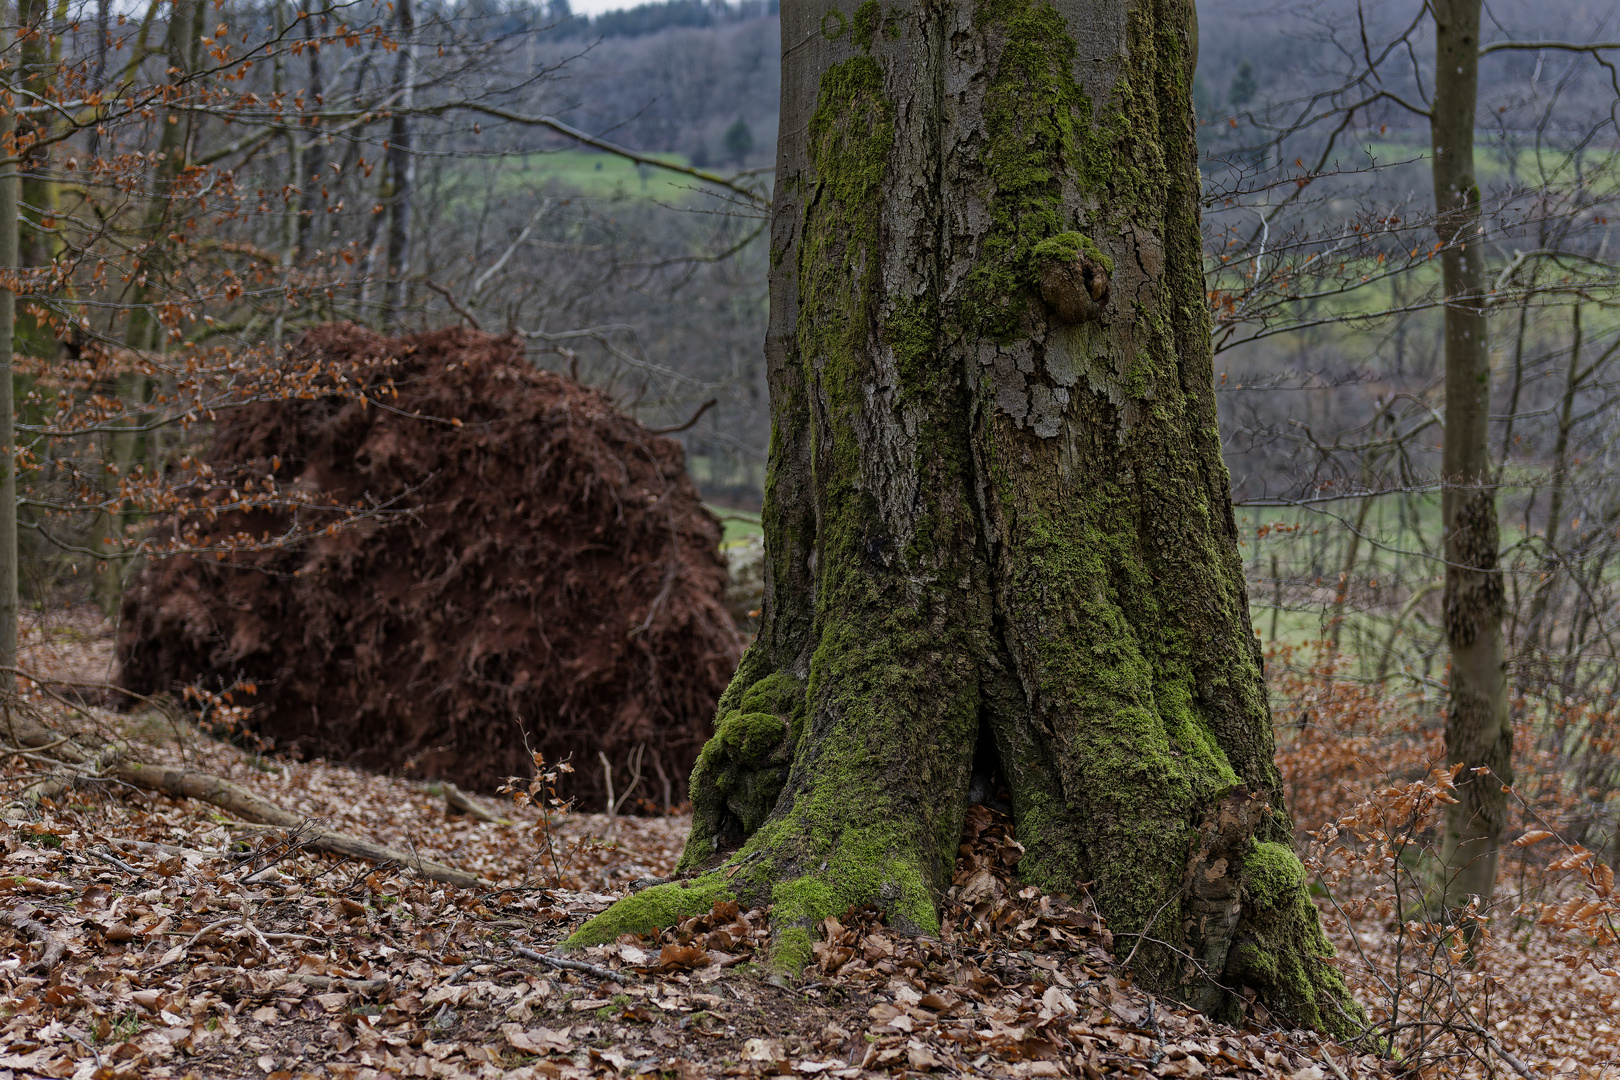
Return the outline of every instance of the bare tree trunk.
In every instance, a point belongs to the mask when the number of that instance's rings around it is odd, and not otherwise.
[[[1447,760],[1466,766],[1458,778],[1458,802],[1448,807],[1442,849],[1446,878],[1443,901],[1450,910],[1467,904],[1471,896],[1487,902],[1493,893],[1507,808],[1505,785],[1511,784],[1512,737],[1506,688],[1503,634],[1503,583],[1499,565],[1499,527],[1489,448],[1491,383],[1480,196],[1473,163],[1481,0],[1436,0],[1436,82],[1431,118],[1433,172],[1445,299],[1446,416],[1442,459],[1446,629],[1451,652],[1450,694],[1446,728]]]
[[[92,548],[107,555],[95,571],[94,585],[98,603],[109,618],[119,610],[126,565],[123,553],[125,515],[120,494],[121,479],[138,460],[139,434],[134,416],[146,398],[150,381],[137,371],[120,379],[116,393],[126,408],[126,417],[106,437],[102,479],[108,507],[96,513],[92,534]],[[160,277],[170,271],[166,244],[155,239],[162,236],[172,213],[169,196],[189,144],[189,114],[179,113],[179,122],[163,124],[152,182],[153,189],[145,223],[145,234],[153,239],[144,268],[149,282],[134,291],[124,342],[134,352],[162,347],[165,329],[153,308],[154,298],[161,293]],[[204,0],[179,0],[174,4],[167,33],[166,52],[176,81],[196,68],[207,4]]]
[[[367,217],[362,248],[364,252],[362,276],[358,299],[358,306],[362,319],[370,306],[378,283],[377,278],[379,237],[385,212],[373,212]],[[393,198],[393,188],[389,158],[385,155],[378,172],[376,205],[386,210]]]
[[[311,236],[331,233],[323,213],[327,201],[324,196],[326,154],[318,119],[308,127],[309,146],[307,154],[299,164],[297,184],[304,191],[297,222],[296,252],[298,260],[311,258]],[[306,98],[311,108],[317,110],[324,93],[324,89],[320,50],[311,44],[307,49],[308,74],[305,88]],[[318,18],[306,1],[304,24],[306,42],[312,42],[324,32],[329,18],[329,7],[324,5]]]
[[[400,96],[391,122],[388,152],[389,173],[392,184],[389,224],[383,321],[387,323],[397,319],[404,302],[404,280],[410,268],[411,248],[410,220],[415,170],[415,161],[412,151],[412,118],[409,113],[414,104],[415,59],[414,22],[411,0],[397,0],[401,43],[395,69],[395,84]]]
[[[794,975],[808,958],[817,919],[876,902],[905,930],[937,931],[935,899],[949,883],[974,771],[998,769],[1010,791],[1025,880],[1066,892],[1085,884],[1146,982],[1218,1014],[1237,1015],[1244,986],[1296,1022],[1346,1031],[1358,1026],[1294,856],[1216,422],[1208,314],[1204,300],[1190,85],[1197,42],[1187,0],[1003,0],[843,13],[800,0],[783,5],[783,107],[773,222],[769,369],[774,427],[763,519],[768,557],[763,625],[720,704],[717,730],[693,773],[694,824],[681,865],[709,873],[624,900],[576,933],[576,945],[658,925],[727,896],[772,902],[776,967]]]
[[[39,271],[51,266],[62,251],[57,219],[60,205],[60,186],[52,176],[49,151],[36,143],[24,153],[19,184],[19,268],[23,271]],[[17,11],[24,36],[18,49],[19,71],[23,87],[37,100],[46,100],[51,92],[51,74],[61,57],[61,37],[55,30],[48,0],[20,0]],[[14,344],[28,354],[53,358],[58,349],[54,328],[29,316],[22,324],[20,340],[14,327]],[[41,140],[50,133],[50,113],[37,113],[17,124],[18,137],[32,135]],[[58,3],[57,23],[65,14]]]
[[[284,198],[285,214],[281,222],[281,247],[279,259],[284,280],[288,279],[300,255],[304,230],[298,206],[291,198],[291,193],[304,189],[307,179],[304,172],[298,127],[294,124],[288,126],[283,134],[288,159],[285,185],[288,195]],[[279,343],[283,338],[286,312],[286,305],[278,305],[271,326],[271,342]],[[272,71],[272,90],[279,95],[284,91],[284,57],[277,53]],[[277,0],[273,5],[275,26],[278,38],[285,33],[282,2]],[[304,21],[307,39],[311,32],[310,21],[307,17]],[[310,49],[313,63],[319,63],[314,50]]]
[[[1569,444],[1574,425],[1574,406],[1581,386],[1591,369],[1584,373],[1580,369],[1580,359],[1584,340],[1581,304],[1575,303],[1572,314],[1572,344],[1557,424],[1549,489],[1549,506],[1540,571],[1541,578],[1531,599],[1523,646],[1523,654],[1533,666],[1535,680],[1542,682],[1552,679],[1551,631],[1546,622],[1551,601],[1557,590],[1563,561],[1558,550],[1569,476]]]
[[[0,669],[17,667],[19,599],[18,593],[19,561],[15,448],[13,362],[15,314],[15,294],[8,288],[0,287]],[[18,266],[18,163],[11,161],[0,163],[0,269]],[[0,693],[9,693],[14,679],[10,671],[0,671]]]

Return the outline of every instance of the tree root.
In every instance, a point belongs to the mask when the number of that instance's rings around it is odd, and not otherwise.
[[[47,975],[60,962],[66,953],[66,944],[52,933],[49,928],[42,923],[29,917],[25,907],[18,907],[4,916],[5,923],[39,943],[43,951],[39,958],[27,968]]]
[[[134,760],[130,745],[119,739],[93,751],[10,709],[9,734],[14,746],[36,748],[50,746],[54,757],[70,767],[61,775],[26,788],[10,805],[30,809],[43,797],[51,797],[84,780],[112,780],[172,797],[206,802],[253,824],[285,829],[304,829],[309,847],[377,863],[397,863],[431,880],[463,888],[486,888],[492,885],[476,875],[411,853],[313,825],[300,815],[287,810],[226,779],[182,767],[149,764]]]

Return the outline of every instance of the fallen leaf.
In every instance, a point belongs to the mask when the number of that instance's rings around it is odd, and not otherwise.
[[[1056,986],[1049,986],[1042,996],[1042,1004],[1044,1009],[1049,1016],[1071,1016],[1076,1014],[1078,1010],[1076,1004],[1071,996]]]
[[[742,1060],[773,1062],[783,1060],[784,1056],[780,1043],[774,1040],[757,1038],[751,1038],[744,1042],[742,1050]]]
[[[500,1029],[502,1036],[509,1045],[518,1050],[538,1054],[569,1052],[573,1049],[573,1042],[570,1036],[573,1029],[569,1027],[554,1029],[539,1027],[525,1030],[516,1024],[503,1024]]]
[[[971,905],[983,899],[999,899],[1006,893],[1001,882],[987,869],[980,868],[961,887],[959,901],[965,905]]]
[[[658,960],[658,971],[662,973],[681,971],[707,966],[710,960],[704,949],[695,947],[670,944],[661,949]]]
[[[942,1063],[927,1045],[913,1038],[907,1043],[906,1054],[907,1061],[911,1068],[919,1070],[931,1070],[940,1067]]]
[[[885,1024],[903,1013],[903,1010],[892,1004],[883,1002],[871,1006],[868,1010],[868,1015],[880,1025]]]
[[[647,966],[652,959],[651,954],[633,945],[626,944],[618,946],[619,957],[628,965],[639,967]]]

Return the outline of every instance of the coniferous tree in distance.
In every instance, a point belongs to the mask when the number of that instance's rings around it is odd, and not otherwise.
[[[728,157],[736,167],[741,168],[754,148],[754,140],[751,129],[744,118],[740,115],[726,131],[723,138],[725,150]]]
[[[1258,91],[1258,87],[1252,63],[1246,59],[1239,64],[1231,82],[1228,93],[1228,101],[1234,110],[1242,108],[1254,100]]]

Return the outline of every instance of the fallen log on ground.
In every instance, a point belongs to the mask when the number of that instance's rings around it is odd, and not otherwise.
[[[462,791],[453,783],[445,782],[443,786],[447,817],[457,814],[471,816],[478,820],[488,823],[510,826],[514,823],[498,815]]]
[[[39,748],[49,746],[51,755],[68,767],[64,776],[27,788],[11,805],[27,805],[65,789],[69,784],[86,780],[112,780],[172,797],[204,801],[249,823],[287,829],[304,829],[311,848],[379,863],[396,863],[429,879],[463,888],[488,888],[492,884],[471,873],[417,855],[319,826],[229,780],[183,767],[151,764],[135,760],[129,744],[117,739],[92,751],[13,708],[8,711],[8,734],[13,747]]]

